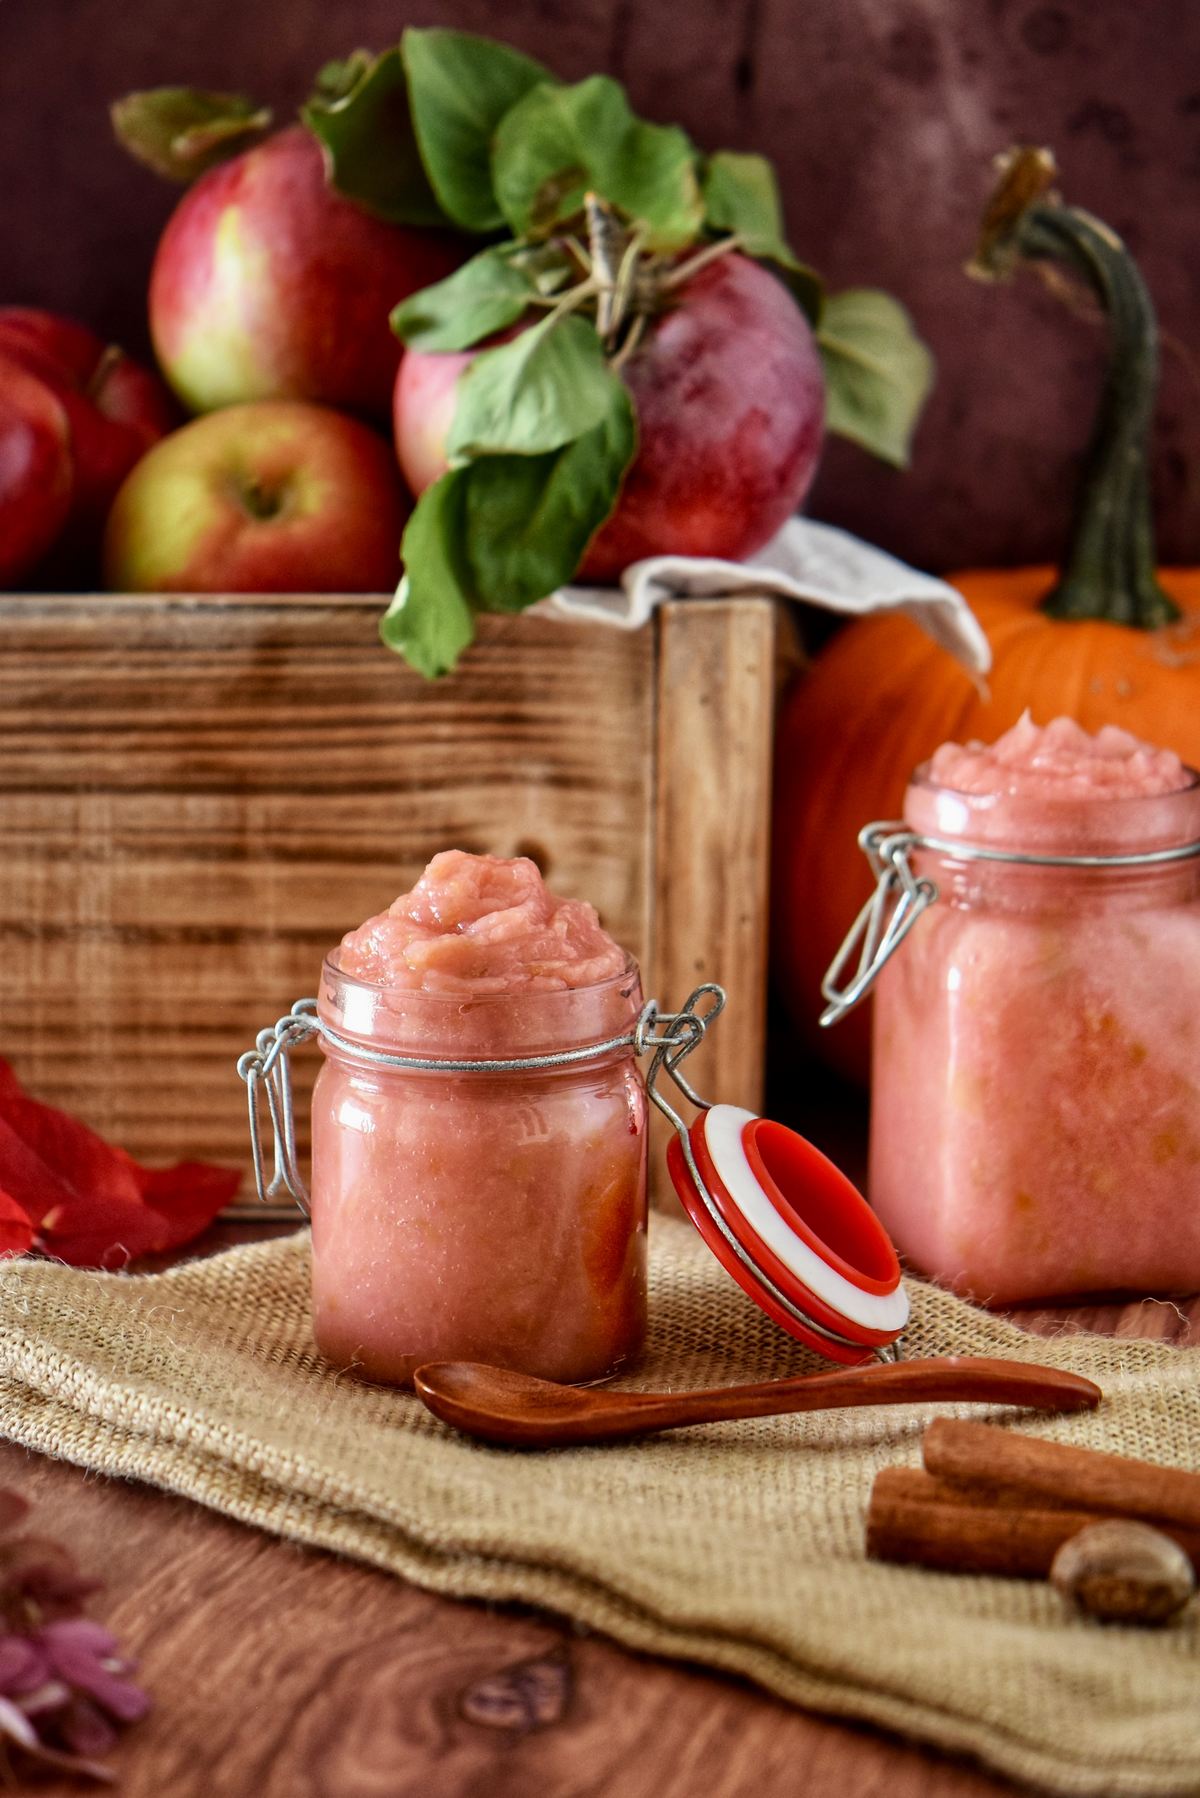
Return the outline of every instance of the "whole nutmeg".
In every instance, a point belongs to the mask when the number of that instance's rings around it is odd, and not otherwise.
[[[1056,1589],[1085,1613],[1100,1620],[1157,1626],[1168,1621],[1186,1605],[1197,1587],[1191,1559],[1173,1539],[1144,1523],[1121,1518],[1091,1523],[1063,1543],[1055,1555],[1049,1576]]]

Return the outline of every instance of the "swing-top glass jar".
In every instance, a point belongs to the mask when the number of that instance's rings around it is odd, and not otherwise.
[[[311,1192],[314,1332],[330,1361],[382,1381],[404,1383],[422,1361],[479,1359],[566,1382],[604,1378],[639,1351],[645,1330],[646,1096],[632,1041],[643,1003],[637,966],[601,929],[591,906],[552,899],[533,864],[449,852],[435,858],[415,890],[347,937],[325,964],[317,1007],[324,1061],[313,1095]],[[424,1069],[387,1065],[396,1056],[434,1064]],[[483,1060],[511,1064],[487,1070],[452,1065]]]
[[[666,1163],[686,1210],[719,1261],[763,1312],[796,1338],[845,1365],[894,1355],[909,1312],[894,1251],[859,1194],[809,1143],[750,1111],[702,1098],[681,1070],[725,1005],[724,988],[706,981],[672,1014],[643,999],[636,966],[602,929],[591,906],[552,897],[532,862],[451,852],[435,857],[414,889],[346,938],[325,964],[319,998],[301,1000],[237,1062],[247,1089],[252,1156],[260,1199],[285,1192],[312,1215],[313,1317],[317,1345],[333,1363],[386,1382],[407,1383],[424,1361],[474,1359],[570,1383],[610,1375],[640,1349],[646,1322],[646,1106],[651,1099],[674,1130]],[[288,1056],[315,1035],[326,1057],[313,1094],[312,1190],[298,1167]],[[265,1100],[275,1145],[275,1172],[267,1179],[260,1103]],[[697,1112],[689,1126],[675,1105]]]
[[[1093,739],[1065,718],[1042,730],[1025,720],[993,747],[947,745],[912,777],[902,825],[876,826],[867,841],[881,875],[881,908],[866,935],[876,986],[869,1197],[895,1244],[917,1268],[982,1301],[1007,1302],[1085,1293],[1195,1291],[1200,1279],[1200,777],[1172,756],[1109,728]],[[826,991],[842,1009],[834,978]]]

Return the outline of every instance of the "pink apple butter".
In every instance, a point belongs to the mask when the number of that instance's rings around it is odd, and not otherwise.
[[[1027,713],[991,746],[974,740],[966,745],[943,743],[928,764],[928,783],[976,796],[1030,800],[1042,796],[1052,809],[1052,821],[1056,823],[1060,802],[1161,795],[1188,787],[1193,779],[1175,752],[1150,746],[1122,729],[1110,725],[1091,735],[1066,716],[1039,728]]]
[[[345,974],[389,988],[472,995],[509,995],[590,987],[625,973],[627,957],[601,926],[595,909],[584,901],[557,899],[547,889],[536,865],[527,858],[510,859],[448,850],[434,857],[412,891],[397,898],[387,911],[344,936],[336,960]]]
[[[313,1092],[313,1327],[324,1356],[369,1378],[402,1384],[427,1359],[475,1359],[573,1383],[605,1378],[638,1352],[645,1329],[646,1095],[630,1043],[603,1047],[633,1033],[643,1002],[637,967],[601,926],[591,905],[551,895],[532,861],[449,851],[434,857],[412,891],[347,935],[325,963],[318,1004],[325,1061]],[[579,1050],[579,1059],[547,1068],[455,1069],[445,1063],[508,1062]],[[395,1068],[371,1059],[380,1054],[433,1062],[429,1069]]]
[[[1039,728],[1027,716],[994,744],[945,744],[914,775],[905,800],[905,822],[928,843],[914,852],[913,866],[939,893],[879,976],[876,993],[870,1171],[870,1198],[900,1251],[920,1270],[983,1302],[1005,1303],[1086,1293],[1194,1291],[1200,1285],[1200,858],[1137,866],[1026,865],[969,857],[969,849],[1016,851],[1043,857],[1125,856],[1183,848],[1200,840],[1200,777],[1173,754],[1110,726],[1091,736],[1066,717]]]

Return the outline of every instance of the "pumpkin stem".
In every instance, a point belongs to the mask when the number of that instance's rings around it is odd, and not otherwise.
[[[1081,209],[1065,205],[1051,188],[1057,171],[1051,151],[1019,147],[997,160],[1002,175],[985,213],[979,247],[968,271],[984,279],[1005,279],[1021,261],[1060,263],[1087,282],[1109,320],[1111,353],[1077,503],[1070,545],[1058,583],[1041,609],[1055,618],[1105,620],[1152,631],[1181,617],[1180,610],[1157,581],[1147,453],[1157,385],[1157,325],[1153,305],[1137,265],[1113,230]]]

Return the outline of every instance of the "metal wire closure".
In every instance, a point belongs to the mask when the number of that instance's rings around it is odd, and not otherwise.
[[[859,834],[858,841],[876,877],[876,890],[861,910],[825,975],[820,989],[827,1004],[818,1021],[824,1028],[836,1023],[866,997],[882,969],[926,909],[938,899],[938,887],[932,880],[915,875],[910,859],[914,851],[931,851],[961,862],[987,862],[1018,866],[1100,870],[1168,865],[1200,857],[1200,840],[1171,848],[1137,853],[1077,855],[1014,851],[925,836],[895,821],[870,823]],[[854,974],[841,985],[847,968],[857,955]]]
[[[247,1086],[249,1129],[257,1194],[260,1202],[270,1202],[284,1189],[306,1215],[310,1215],[310,1196],[298,1165],[295,1138],[294,1115],[289,1059],[290,1052],[319,1030],[315,997],[296,1001],[290,1014],[258,1033],[255,1049],[246,1052],[237,1060],[237,1073]],[[274,1168],[270,1182],[266,1182],[260,1126],[259,1091],[265,1092],[273,1136]]]
[[[339,1035],[318,1018],[316,998],[300,999],[288,1015],[258,1034],[255,1047],[238,1058],[237,1071],[247,1088],[249,1126],[256,1187],[260,1201],[269,1202],[285,1191],[308,1216],[311,1197],[298,1165],[289,1059],[291,1051],[315,1035],[370,1065],[404,1071],[487,1074],[545,1070],[584,1064],[626,1047],[639,1057],[654,1052],[646,1076],[647,1095],[677,1132],[687,1168],[706,1212],[736,1258],[785,1312],[821,1337],[843,1346],[862,1347],[811,1318],[778,1288],[747,1253],[727,1225],[696,1163],[686,1124],[658,1089],[659,1075],[666,1073],[689,1102],[700,1110],[712,1109],[680,1071],[680,1063],[700,1045],[708,1029],[726,1005],[726,995],[721,986],[708,982],[696,988],[678,1013],[662,1014],[655,1000],[647,1001],[632,1032],[577,1049],[516,1058],[452,1060],[410,1056],[368,1049]],[[260,1117],[259,1093],[265,1094],[273,1138],[274,1166],[269,1182],[266,1177]],[[899,1359],[898,1344],[874,1351],[879,1359]]]
[[[656,1050],[652,1076],[664,1064],[693,1104],[704,1105],[670,1063],[661,1059],[675,1049],[677,1061],[699,1043],[708,1024],[725,1005],[725,993],[716,985],[697,988],[680,1014],[660,1014],[655,1000],[645,1004],[633,1031],[578,1048],[522,1057],[486,1059],[451,1059],[413,1056],[371,1049],[339,1034],[318,1018],[316,998],[298,1000],[289,1014],[258,1034],[255,1047],[238,1058],[237,1071],[247,1088],[249,1126],[257,1194],[266,1203],[285,1191],[308,1216],[310,1195],[298,1165],[289,1053],[316,1034],[336,1048],[372,1066],[403,1071],[484,1074],[550,1070],[589,1063],[626,1047],[639,1056]],[[264,1094],[273,1135],[274,1167],[270,1181],[266,1180],[259,1101]],[[694,1009],[706,994],[716,995],[716,1003],[703,1015]],[[655,1034],[659,1024],[667,1034]]]

